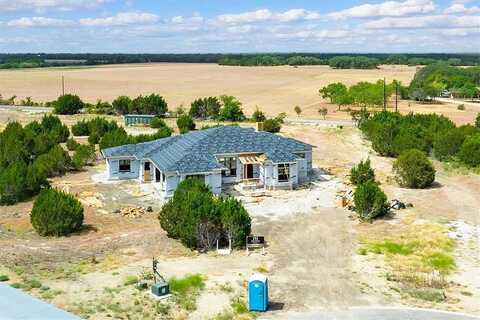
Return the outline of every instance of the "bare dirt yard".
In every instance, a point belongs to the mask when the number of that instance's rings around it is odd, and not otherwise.
[[[302,140],[315,146],[314,157],[315,177],[309,185],[293,191],[274,191],[262,197],[239,196],[252,217],[253,233],[266,235],[268,243],[265,256],[258,251],[250,255],[240,250],[229,256],[220,256],[215,253],[201,254],[186,249],[178,242],[167,237],[155,217],[162,204],[148,185],[139,185],[134,182],[108,182],[103,174],[105,167],[101,161],[86,170],[53,179],[52,184],[77,195],[85,206],[85,228],[77,234],[61,238],[43,238],[35,234],[29,222],[32,201],[0,208],[0,275],[8,275],[8,283],[85,318],[96,319],[248,319],[255,316],[245,310],[246,281],[253,272],[263,272],[269,277],[271,307],[267,318],[280,317],[290,312],[320,309],[341,309],[347,306],[406,305],[465,312],[480,315],[480,284],[478,278],[480,263],[480,175],[447,168],[437,162],[437,186],[421,191],[398,188],[392,176],[392,159],[376,156],[358,130],[295,125],[282,128],[282,134]],[[406,290],[394,275],[399,264],[395,262],[398,257],[370,250],[372,244],[382,244],[387,240],[409,239],[413,234],[418,242],[429,244],[428,251],[443,242],[454,243],[455,270],[446,278],[448,285],[440,291],[442,295],[424,296],[414,289]],[[413,204],[413,208],[394,212],[393,216],[370,223],[360,223],[353,213],[341,207],[338,202],[337,193],[349,189],[347,174],[352,166],[369,156],[381,185],[390,198]],[[200,274],[205,286],[180,297],[176,296],[165,302],[157,302],[145,291],[136,289],[133,284],[150,270],[152,256],[159,258],[161,274],[170,279]],[[29,121],[42,115],[22,115],[13,112],[1,115],[3,122],[11,118]],[[423,257],[407,255],[398,260],[407,265]],[[140,214],[131,216],[122,214],[124,208],[140,208]],[[70,118],[61,119],[70,124],[78,119]],[[152,212],[145,210],[150,205]]]

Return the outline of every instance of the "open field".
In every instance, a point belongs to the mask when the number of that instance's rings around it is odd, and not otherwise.
[[[172,109],[182,104],[188,107],[195,98],[205,96],[234,95],[242,101],[247,112],[252,112],[257,105],[272,115],[281,112],[293,113],[293,106],[298,105],[305,109],[305,115],[317,116],[317,106],[321,99],[318,95],[318,89],[326,84],[340,81],[350,85],[360,81],[376,81],[385,77],[390,81],[394,79],[400,80],[404,83],[409,83],[415,74],[416,68],[404,66],[383,66],[377,70],[335,70],[325,66],[307,66],[295,68],[287,66],[273,67],[245,67],[221,66],[214,64],[145,64],[105,66],[88,68],[59,68],[5,71],[0,71],[0,93],[6,97],[17,95],[20,99],[30,95],[34,100],[47,101],[56,99],[61,92],[61,75],[65,76],[66,92],[78,94],[84,100],[95,103],[98,98],[110,101],[121,95],[135,95],[155,92],[164,96]]]
[[[228,257],[192,252],[173,239],[168,238],[160,226],[155,214],[161,205],[147,185],[139,185],[132,181],[108,182],[103,174],[105,167],[102,161],[84,171],[53,179],[52,184],[77,195],[86,207],[86,226],[80,233],[57,239],[39,237],[32,229],[29,220],[32,201],[0,208],[0,274],[9,275],[9,283],[26,284],[23,290],[89,319],[126,318],[164,319],[163,314],[168,306],[157,307],[147,293],[136,289],[124,280],[150,268],[152,255],[159,258],[161,272],[167,277],[182,277],[190,273],[199,273],[205,277],[205,288],[198,294],[196,310],[174,310],[169,314],[178,319],[211,319],[218,313],[231,308],[232,301],[244,300],[246,278],[258,270],[269,275],[272,310],[266,315],[270,318],[281,317],[290,312],[323,309],[338,309],[347,306],[412,306],[464,312],[479,315],[480,284],[478,280],[480,237],[480,177],[472,173],[446,170],[442,164],[436,162],[438,185],[422,191],[399,188],[392,180],[392,159],[377,156],[355,128],[328,128],[309,125],[287,125],[282,128],[282,134],[302,140],[315,146],[314,155],[315,178],[311,184],[294,191],[273,191],[265,197],[240,197],[253,219],[253,233],[266,235],[269,247],[266,255],[255,253],[248,256],[241,250]],[[456,269],[448,278],[448,286],[438,291],[442,296],[425,297],[389,276],[397,266],[390,255],[365,251],[365,243],[377,244],[389,239],[407,241],[413,232],[423,244],[433,239],[452,242]],[[378,179],[390,199],[397,199],[413,204],[413,208],[394,212],[393,216],[370,223],[359,223],[351,212],[338,206],[337,192],[349,188],[346,176],[353,165],[369,156]],[[25,123],[42,116],[14,111],[1,111],[0,125],[5,125],[6,121],[16,119]],[[153,211],[136,218],[122,216],[116,209],[133,206],[152,206]],[[70,125],[86,115],[61,116],[62,121]],[[420,250],[415,256],[400,256],[408,262],[422,258]]]

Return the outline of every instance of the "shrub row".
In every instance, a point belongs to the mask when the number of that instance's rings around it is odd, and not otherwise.
[[[251,232],[251,219],[246,211],[240,201],[232,197],[215,197],[206,185],[202,182],[196,179],[192,178],[182,181],[178,186],[172,199],[163,206],[159,215],[160,224],[170,237],[178,239],[186,246],[192,249],[198,248],[206,250],[215,245],[217,239],[224,237],[230,237],[232,240],[232,245],[237,247],[245,244],[246,236]]]

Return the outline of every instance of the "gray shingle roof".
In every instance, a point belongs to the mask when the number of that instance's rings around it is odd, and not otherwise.
[[[215,155],[224,154],[253,153],[262,153],[266,155],[267,159],[275,163],[286,162],[292,162],[299,158],[293,152],[310,151],[312,146],[294,139],[282,137],[278,135],[266,132],[258,132],[251,128],[244,128],[237,126],[222,126],[204,130],[190,132],[186,134],[165,138],[149,142],[132,145],[126,145],[102,150],[104,157],[133,156],[139,159],[150,159],[159,168],[163,171],[178,171],[182,173],[207,172],[216,169],[220,169],[224,167],[217,162]]]

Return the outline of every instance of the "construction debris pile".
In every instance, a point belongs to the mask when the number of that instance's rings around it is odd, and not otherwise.
[[[144,215],[148,212],[152,212],[153,211],[151,207],[149,207],[146,209],[142,207],[138,206],[139,207],[124,207],[116,211],[115,213],[119,213],[122,216],[130,218],[136,218],[140,217]]]

